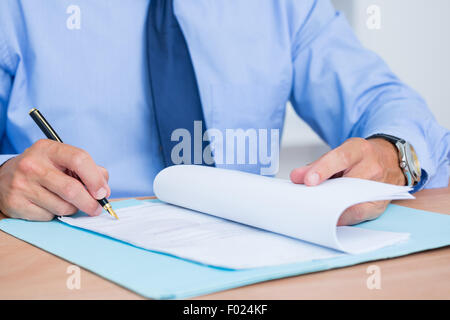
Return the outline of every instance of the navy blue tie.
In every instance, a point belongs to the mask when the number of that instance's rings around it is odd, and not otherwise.
[[[195,74],[185,39],[173,11],[173,0],[151,0],[149,8],[147,28],[149,73],[153,99],[153,103],[160,137],[161,144],[166,166],[174,165],[171,155],[173,148],[179,141],[171,141],[171,135],[174,130],[181,128],[188,130],[191,136],[191,156],[190,162],[194,164],[194,121],[202,121],[202,137],[205,130],[204,117]],[[205,164],[202,155],[200,164]],[[202,151],[206,142],[202,142]]]

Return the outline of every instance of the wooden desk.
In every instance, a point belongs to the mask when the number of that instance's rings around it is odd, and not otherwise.
[[[450,247],[447,247],[398,258],[371,262],[354,266],[265,282],[203,296],[196,299],[415,299],[450,299]],[[66,288],[68,262],[0,231],[0,299],[142,299],[142,297],[94,274],[82,269],[81,274],[81,288],[77,290],[70,290]],[[450,214],[450,187],[445,189],[425,190],[416,194],[417,200],[397,201],[396,204],[441,213]],[[369,275],[365,272],[370,265],[377,265],[381,271],[381,290],[369,290],[365,284]]]

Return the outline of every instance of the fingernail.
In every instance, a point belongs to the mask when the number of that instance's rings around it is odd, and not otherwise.
[[[313,173],[308,176],[308,183],[309,185],[313,185],[313,186],[318,184],[320,180],[320,177],[318,173]]]
[[[102,213],[103,209],[100,205],[99,205],[94,214],[96,216],[100,215]]]
[[[105,198],[107,194],[107,190],[103,187],[99,189],[96,193],[96,199],[100,200],[101,199]]]

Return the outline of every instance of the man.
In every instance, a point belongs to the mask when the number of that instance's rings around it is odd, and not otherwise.
[[[300,116],[334,149],[313,163],[293,170],[291,181],[313,186],[335,176],[355,177],[402,185],[413,185],[415,190],[447,186],[449,177],[448,159],[450,149],[449,132],[439,126],[419,95],[400,81],[377,56],[361,47],[343,16],[335,11],[328,0],[182,0],[90,1],[2,0],[0,4],[0,128],[1,135],[0,210],[7,216],[32,220],[50,220],[56,215],[71,215],[79,209],[91,215],[101,214],[101,208],[95,200],[106,196],[121,197],[153,194],[152,183],[156,174],[167,165],[173,164],[168,157],[173,151],[173,136],[163,130],[171,127],[170,116],[176,121],[186,119],[205,121],[202,130],[211,129],[220,134],[231,128],[281,130],[285,105],[289,99]],[[379,216],[385,210],[388,201],[359,204],[347,210],[338,222],[343,225],[353,224]],[[26,114],[32,106],[40,108],[67,144],[41,140],[42,134]],[[222,161],[214,154],[214,165],[258,173],[262,163],[241,163]],[[67,169],[77,172],[82,183],[65,173]],[[204,120],[191,115],[199,111]],[[414,161],[414,149],[420,162]]]

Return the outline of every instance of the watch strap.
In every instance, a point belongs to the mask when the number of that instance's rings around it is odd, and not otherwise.
[[[403,144],[407,142],[406,141],[400,138],[391,135],[385,134],[381,134],[381,133],[379,134],[375,134],[367,138],[367,139],[382,138],[390,142],[395,145],[396,145],[397,142],[399,142]]]
[[[405,140],[391,135],[385,134],[375,134],[367,138],[368,139],[381,138],[389,142],[394,145],[394,147],[398,150],[399,160],[399,164],[404,174],[407,181],[407,185],[412,187],[420,181],[420,177],[417,181],[415,180],[407,162],[407,158],[406,158],[404,146],[407,144]]]

